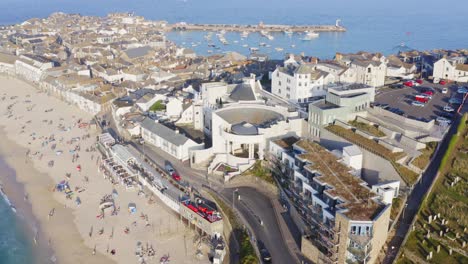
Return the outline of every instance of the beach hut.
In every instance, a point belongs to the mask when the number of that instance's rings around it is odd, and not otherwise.
[[[137,212],[136,204],[134,203],[129,203],[128,205],[128,209],[129,213],[134,214]]]

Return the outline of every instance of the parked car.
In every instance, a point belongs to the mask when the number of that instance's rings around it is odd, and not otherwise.
[[[421,89],[421,92],[432,95],[434,95],[435,91],[433,88],[427,87],[425,87]]]
[[[420,107],[424,107],[426,105],[424,103],[417,101],[413,101],[411,104],[414,106]]]
[[[448,105],[444,106],[443,110],[447,112],[451,112],[455,111],[455,109]]]
[[[460,87],[457,89],[457,93],[463,94],[468,93],[468,88],[464,87]]]
[[[442,112],[440,115],[440,116],[448,119],[452,119],[454,117],[454,113],[452,112]]]
[[[452,121],[444,117],[438,116],[440,117],[437,117],[436,121],[440,124],[450,124],[451,122]]]
[[[405,88],[404,87],[404,85],[402,84],[393,84],[389,86],[392,88],[397,89]]]
[[[181,176],[178,174],[176,173],[178,172],[173,172],[171,175],[172,178],[176,181],[180,181],[181,180]]]
[[[268,263],[270,263],[272,260],[272,258],[270,253],[265,246],[263,242],[259,240],[257,244],[258,244],[258,248],[263,262]]]
[[[447,83],[445,80],[441,80],[440,79],[439,84],[444,85],[448,84]]]
[[[423,80],[421,79],[417,79],[415,82],[419,84],[422,84],[423,82]]]
[[[449,99],[449,103],[452,104],[461,104],[462,102],[463,101],[459,98],[457,98],[453,97]]]
[[[429,98],[425,95],[416,95],[415,98],[416,101],[423,103],[427,103],[429,100]]]
[[[445,87],[441,89],[443,90],[441,91],[443,94],[447,94],[448,92],[448,88]]]
[[[424,95],[430,99],[432,99],[432,97],[433,93],[429,91],[427,91],[422,94]]]
[[[406,81],[403,83],[405,86],[412,87],[414,86],[414,83],[411,81]]]
[[[172,175],[175,171],[172,165],[169,161],[166,161],[165,164],[165,168],[166,172],[170,175]]]

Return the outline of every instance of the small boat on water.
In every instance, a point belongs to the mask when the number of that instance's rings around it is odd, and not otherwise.
[[[247,38],[249,34],[247,31],[243,31],[241,34],[242,39],[243,38]]]
[[[280,47],[276,47],[275,50],[278,51],[283,51],[284,49]]]
[[[248,44],[243,44],[242,47],[248,47]]]
[[[253,52],[259,51],[259,49],[255,47],[250,47],[250,51]]]
[[[294,48],[297,46],[294,44],[292,44],[291,47]]]
[[[285,30],[284,33],[288,35],[292,35],[293,33],[293,31],[289,29],[287,30]]]
[[[319,37],[319,33],[315,32],[311,31],[313,32],[307,32],[304,38],[303,38],[300,40],[307,41],[311,40],[318,37]]]
[[[266,43],[262,42],[258,44],[260,45],[258,46],[262,46],[263,47],[267,45]]]

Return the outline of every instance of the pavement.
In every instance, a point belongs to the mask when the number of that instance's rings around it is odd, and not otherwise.
[[[396,88],[388,88],[376,95],[375,103],[382,104],[388,104],[390,107],[397,108],[405,112],[405,115],[410,118],[424,118],[429,120],[437,118],[443,112],[443,107],[448,104],[450,97],[458,95],[455,87],[448,85],[444,86],[427,82],[424,82],[421,86],[413,87],[405,87],[400,89]],[[421,94],[423,88],[431,88],[436,89],[432,99],[423,107],[414,106],[410,104],[415,100],[415,95]],[[441,93],[442,88],[447,87],[449,90],[447,94]]]
[[[439,150],[435,155],[434,158],[427,169],[423,174],[420,181],[415,185],[413,190],[408,198],[406,207],[403,211],[397,225],[396,233],[392,240],[389,242],[388,251],[383,262],[385,264],[389,264],[393,262],[406,234],[409,230],[411,224],[424,198],[436,176],[443,156],[448,146],[451,137],[456,133],[457,127],[461,119],[461,118],[458,114],[441,144]]]

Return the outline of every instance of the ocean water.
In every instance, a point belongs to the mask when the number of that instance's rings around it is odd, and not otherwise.
[[[301,36],[295,35],[289,37],[283,34],[275,34],[273,42],[256,34],[251,35],[243,41],[237,33],[226,34],[229,45],[219,45],[219,51],[209,47],[203,37],[207,32],[171,32],[169,38],[179,44],[193,49],[199,54],[206,55],[210,49],[214,54],[232,50],[246,54],[250,51],[242,45],[246,44],[250,47],[259,47],[261,53],[267,54],[272,58],[282,58],[286,52],[301,53],[322,58],[332,58],[335,52],[378,51],[388,54],[397,52],[402,42],[405,47],[422,50],[440,48],[452,49],[468,48],[468,37],[466,33],[468,0],[387,0],[383,1],[367,0],[329,0],[325,1],[313,0],[191,0],[78,0],[0,0],[0,24],[9,24],[21,22],[32,17],[45,17],[57,11],[103,16],[110,12],[133,12],[150,19],[172,22],[257,24],[261,21],[270,24],[334,24],[336,19],[340,19],[348,31],[343,33],[322,33],[319,38],[309,41],[300,41]],[[260,42],[265,42],[270,48],[260,48]],[[213,35],[214,44],[218,44],[217,37]],[[284,48],[280,53],[275,48]]]
[[[18,208],[16,214],[9,205],[11,203],[15,204],[13,197],[17,198],[19,189],[14,187],[19,187],[13,184],[14,180],[12,178],[15,174],[13,170],[7,166],[4,160],[0,158],[0,180],[4,190],[7,195],[11,194],[7,201],[1,194],[0,197],[0,264],[13,264],[34,263],[34,254],[31,230],[28,226],[28,223],[24,213],[24,208]]]
[[[451,49],[468,48],[468,37],[466,33],[468,1],[464,0],[331,0],[324,1],[314,0],[173,0],[0,0],[0,24],[10,24],[19,23],[34,17],[45,17],[54,12],[79,13],[85,15],[103,16],[110,12],[131,12],[155,20],[164,20],[171,22],[257,24],[261,21],[268,24],[334,24],[336,19],[340,19],[348,31],[343,33],[321,33],[319,38],[309,41],[300,41],[301,35],[288,36],[280,33],[274,35],[274,40],[270,41],[257,34],[252,34],[243,41],[238,33],[227,33],[226,38],[231,44],[221,45],[213,33],[213,43],[221,48],[217,51],[209,47],[204,37],[207,32],[170,32],[167,37],[180,45],[194,49],[198,54],[207,55],[209,49],[216,53],[234,50],[247,55],[249,51],[248,47],[258,47],[260,51],[276,59],[282,58],[286,52],[301,53],[322,58],[332,58],[335,52],[355,52],[361,50],[380,52],[387,54],[397,52],[402,42],[407,47],[422,50],[440,48]],[[33,263],[33,250],[31,238],[21,218],[14,213],[0,196],[0,254],[0,264]],[[259,47],[260,41],[272,46],[268,48]],[[0,158],[0,175],[5,172]],[[280,53],[274,48],[284,48]]]
[[[14,264],[33,263],[33,253],[31,238],[26,230],[23,220],[18,217],[11,209],[10,206],[2,196],[0,196],[0,263],[5,264]]]

